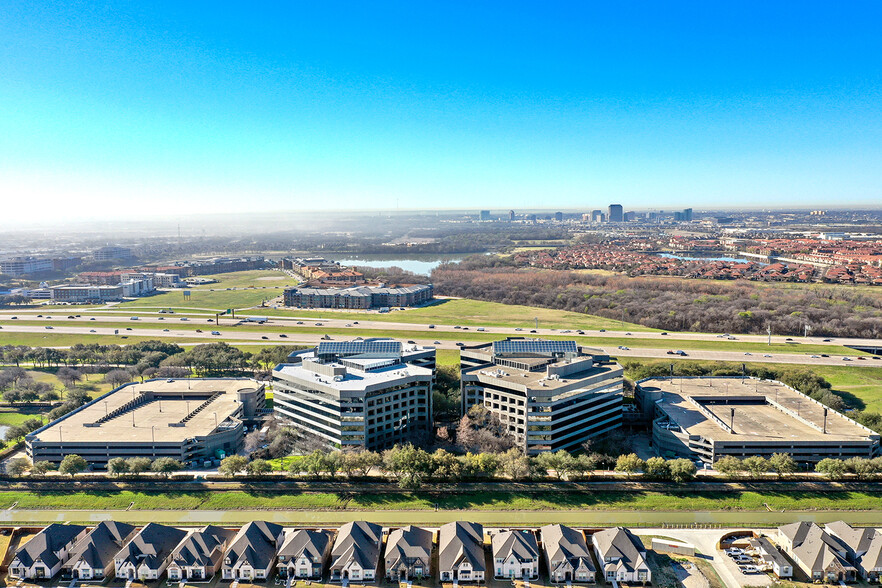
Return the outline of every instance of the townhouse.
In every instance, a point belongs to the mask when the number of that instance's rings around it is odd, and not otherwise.
[[[646,550],[640,539],[629,530],[622,527],[616,527],[593,533],[592,538],[592,543],[598,563],[602,570],[604,579],[610,582],[614,580],[618,582],[633,583],[639,582],[643,584],[651,583],[651,572],[646,559]]]
[[[839,539],[829,534],[813,522],[802,521],[778,527],[778,543],[797,565],[805,573],[814,581],[835,583],[842,582],[854,582],[857,578],[857,570],[848,560],[848,547]]]
[[[210,525],[193,532],[174,550],[167,572],[169,580],[175,581],[186,580],[203,581],[211,579],[218,571],[228,546],[236,534],[235,530],[222,528]]]
[[[557,524],[541,527],[540,534],[545,558],[551,582],[556,583],[594,583],[596,579],[596,570],[585,537],[581,531]]]
[[[76,542],[87,535],[87,527],[77,525],[70,525],[52,524],[42,530],[16,551],[9,565],[9,577],[16,579],[48,579],[54,577],[60,570],[62,565],[67,561],[70,551]]]
[[[174,550],[189,533],[174,527],[150,523],[141,529],[114,557],[115,578],[125,580],[157,580],[169,565]]]
[[[222,580],[262,580],[270,577],[276,558],[276,554],[284,539],[284,530],[282,526],[264,521],[252,521],[243,527],[235,537],[225,555],[221,566]]]
[[[393,530],[387,537],[384,560],[385,558],[386,577],[391,581],[404,581],[431,576],[431,557],[433,541],[433,532],[412,525]]]
[[[329,558],[333,535],[330,531],[302,529],[298,529],[287,533],[278,554],[278,563],[277,568],[280,576],[284,578],[312,579],[319,580],[323,577]]]
[[[137,531],[136,526],[112,521],[103,521],[85,536],[74,544],[70,551],[69,557],[62,567],[62,575],[67,578],[83,580],[99,580],[113,574],[114,568],[114,557],[123,547],[127,541],[134,537]]]
[[[439,552],[438,565],[441,582],[449,582],[454,581],[462,583],[484,582],[486,571],[483,530],[482,524],[458,521],[445,524],[439,528]]]
[[[856,528],[843,521],[838,521],[825,524],[824,529],[828,534],[841,541],[847,549],[847,558],[857,569],[858,574],[865,580],[869,582],[878,582],[882,571],[882,534],[876,528]]]
[[[534,580],[539,577],[539,548],[535,534],[529,530],[506,530],[493,535],[491,541],[493,560],[494,576],[498,579],[506,578],[515,579]]]
[[[332,548],[331,557],[330,578],[331,582],[356,581],[374,581],[377,577],[383,536],[382,529],[379,525],[363,521],[357,521],[345,524],[340,529]]]

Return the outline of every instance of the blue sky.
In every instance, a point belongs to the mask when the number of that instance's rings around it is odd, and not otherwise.
[[[158,2],[68,3],[7,0],[0,11],[0,186],[5,220],[29,218],[39,201],[41,215],[60,218],[145,214],[159,211],[420,208],[591,208],[619,200],[628,207],[873,205],[882,203],[882,4],[876,2],[580,2],[566,3],[384,2],[242,3]]]

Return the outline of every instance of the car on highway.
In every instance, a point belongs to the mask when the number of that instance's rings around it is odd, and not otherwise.
[[[322,326],[322,323],[318,322],[320,323],[315,323],[315,326]]]
[[[791,342],[794,340],[791,338],[786,338],[785,341],[787,342]]]
[[[618,349],[623,350],[629,350],[629,348],[625,346],[620,345],[619,347],[618,345]]]
[[[221,333],[218,331],[212,331],[211,334],[217,336],[219,336]]]
[[[266,340],[268,339],[268,336],[261,336],[261,339]]]
[[[18,317],[17,316],[13,316],[12,315],[11,320],[17,320]]]
[[[536,333],[538,332],[534,329],[532,329],[531,328],[530,333]]]
[[[514,330],[518,332],[523,331],[523,328],[517,328]]]
[[[462,330],[469,330],[469,327],[463,327]]]
[[[167,328],[163,329],[163,332],[167,332],[171,331]]]
[[[43,316],[42,314],[38,314],[37,317],[38,318],[42,318]]]
[[[284,333],[283,333],[279,335],[281,339],[282,338],[287,338],[288,336]]]
[[[727,340],[737,340],[737,338],[733,336],[729,336],[728,338],[727,336]]]
[[[196,329],[195,332],[198,333],[202,333],[204,332],[200,329]]]
[[[455,329],[461,329],[463,328],[459,325],[455,325],[454,328]]]
[[[763,357],[767,358],[771,358],[773,356],[769,354],[764,354]]]
[[[830,342],[833,340],[828,338],[827,339],[823,339],[823,342]]]
[[[301,325],[304,324],[303,321],[297,321],[296,323],[297,325]]]
[[[326,335],[323,335],[321,339],[324,340],[331,340],[331,337],[329,335],[325,334]]]
[[[429,324],[428,327],[430,329],[434,329],[435,327],[435,325],[433,324]]]
[[[844,357],[843,356],[842,361],[851,361],[853,360],[849,357]]]
[[[862,356],[857,357],[858,360],[866,360],[866,357]]]
[[[582,335],[586,334],[585,333],[583,330],[579,330],[578,329],[577,334]]]
[[[129,318],[131,319],[129,320],[135,321],[139,320],[139,317],[135,316],[133,316]]]
[[[828,358],[830,356],[827,354],[820,354],[820,357],[824,358]]]
[[[346,325],[345,323],[345,327],[352,327],[352,324],[351,323],[347,323]]]
[[[442,344],[441,343],[440,341],[434,341],[433,344],[438,345]]]
[[[625,334],[626,336],[630,336],[633,334],[630,332],[626,332]]]
[[[661,336],[665,336],[669,334],[666,332],[661,332],[660,334]]]
[[[180,320],[183,321],[187,321],[190,320],[186,317],[181,317]]]
[[[811,358],[816,359],[820,357],[821,356],[816,355],[812,355]]]
[[[44,329],[52,329],[54,328],[50,325],[48,325],[44,327],[46,328]]]
[[[75,319],[76,317],[72,315],[70,315],[66,318],[71,319]]]
[[[213,322],[213,319],[207,319],[208,324],[209,323]]]
[[[166,319],[163,317],[158,317],[158,320],[163,321]]]
[[[559,332],[563,333],[561,334],[569,333],[572,331],[568,329],[566,329]]]
[[[90,331],[88,332],[92,333],[96,333],[96,330],[94,329],[90,329]]]
[[[601,329],[598,331],[602,333],[606,332],[606,329]]]
[[[90,321],[94,321],[97,319],[94,317],[90,317],[89,319]]]
[[[353,321],[353,324],[357,325],[360,323],[357,321]]]
[[[464,343],[460,342],[456,342],[455,345],[459,347],[463,347],[465,346]]]
[[[753,355],[749,352],[745,352],[744,355],[746,356],[750,356]]]

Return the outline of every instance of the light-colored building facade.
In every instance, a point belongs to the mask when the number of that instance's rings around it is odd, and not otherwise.
[[[283,578],[291,578],[320,580],[324,574],[328,563],[333,535],[330,531],[305,529],[296,529],[287,533],[283,544],[278,553],[278,573]]]
[[[494,575],[498,579],[513,579],[534,580],[539,578],[539,549],[537,540],[533,530],[507,530],[493,534],[491,541]]]
[[[322,438],[330,445],[340,447],[362,447],[373,450],[388,448],[397,443],[420,442],[428,437],[432,430],[432,386],[434,379],[435,349],[385,339],[370,339],[344,342],[321,342],[314,350],[290,355],[289,362],[274,368],[274,411],[280,417],[300,429]]]
[[[175,549],[189,532],[173,527],[151,523],[141,529],[114,557],[115,578],[122,580],[158,580],[164,572],[171,561],[172,555]]]
[[[103,521],[72,547],[67,561],[62,567],[62,577],[83,580],[100,580],[106,577],[113,576],[114,568],[114,557],[137,532],[137,528],[128,524],[111,521]]]
[[[174,581],[190,580],[195,581],[208,581],[219,571],[224,555],[232,540],[236,534],[235,530],[210,525],[191,532],[181,544],[174,551],[167,572],[169,580]]]
[[[646,550],[641,541],[628,529],[621,527],[615,527],[597,532],[592,535],[592,543],[597,560],[605,580],[609,582],[615,581],[621,583],[639,583],[644,584],[651,583],[652,579],[651,571],[646,558]]]
[[[486,575],[483,526],[476,523],[457,521],[448,523],[440,527],[438,538],[439,562],[439,574],[441,582],[476,583],[483,582]]]
[[[842,541],[829,534],[813,522],[803,521],[778,527],[778,543],[785,553],[789,555],[801,570],[815,582],[854,582],[857,578],[857,570],[848,560],[848,548]]]
[[[396,529],[390,532],[386,542],[384,559],[387,579],[391,581],[407,581],[431,576],[431,558],[433,539],[433,535],[431,531],[410,525],[405,527]]]
[[[232,541],[229,548],[225,554],[221,568],[221,576],[223,580],[261,581],[270,577],[276,561],[276,555],[284,540],[285,535],[283,527],[279,525],[262,521],[252,521],[241,528]]]
[[[551,583],[594,583],[596,579],[596,570],[586,541],[582,531],[558,524],[544,526],[540,530],[543,550]]]
[[[377,578],[380,562],[381,549],[383,538],[382,528],[378,525],[363,521],[358,521],[345,524],[339,530],[331,551],[330,582],[372,582]]]
[[[609,361],[609,357],[601,352],[578,347],[574,341],[547,341],[512,337],[505,340],[461,348],[461,400],[463,414],[476,404],[482,404],[502,421],[519,446],[528,455],[560,450],[576,451],[585,441],[620,427],[622,422],[623,371],[620,365]]]
[[[880,454],[880,438],[879,434],[778,381],[733,377],[678,377],[674,378],[652,378],[638,382],[635,388],[635,400],[645,415],[652,420],[653,446],[661,455],[683,457],[712,464],[725,456],[743,458],[757,455],[768,458],[775,453],[790,454],[798,463],[813,464],[827,457],[845,459],[852,457],[874,458]]]
[[[16,551],[9,565],[9,576],[14,579],[32,579],[47,580],[53,577],[60,571],[63,564],[68,560],[71,550],[77,541],[86,536],[88,528],[78,525],[67,525],[53,524],[44,528]]]
[[[170,457],[189,465],[202,465],[204,460],[220,459],[238,452],[244,444],[244,421],[253,418],[265,405],[265,387],[263,383],[248,378],[204,378],[200,379],[158,379],[124,385],[63,416],[26,436],[26,451],[31,461],[49,461],[57,465],[67,455],[73,453],[80,455],[95,468],[102,469],[112,457]]]

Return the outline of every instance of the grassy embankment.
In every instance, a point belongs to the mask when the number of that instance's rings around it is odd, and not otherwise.
[[[470,492],[454,494],[356,492],[352,493],[228,491],[166,492],[98,491],[63,492],[59,491],[0,491],[0,508],[8,508],[17,502],[16,509],[81,509],[104,510],[127,509],[131,503],[134,510],[174,509],[187,510],[285,509],[370,511],[393,510],[452,510],[531,511],[558,510],[755,511],[766,510],[766,504],[774,511],[814,511],[827,510],[850,511],[877,511],[882,509],[882,492],[749,492],[690,493],[628,492]]]

